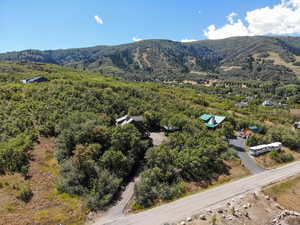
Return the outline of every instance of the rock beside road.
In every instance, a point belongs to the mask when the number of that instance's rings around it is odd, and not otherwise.
[[[251,193],[244,196],[239,196],[233,199],[228,200],[227,202],[214,208],[207,209],[197,215],[193,215],[193,217],[189,217],[176,224],[195,225],[208,225],[212,224],[212,221],[215,220],[217,224],[250,225],[300,225],[300,213],[294,211],[286,210],[272,199],[268,196],[266,196],[262,193],[256,191],[255,193]]]

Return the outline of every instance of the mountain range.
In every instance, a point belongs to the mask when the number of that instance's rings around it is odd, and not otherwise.
[[[125,79],[141,81],[161,81],[192,80],[201,81],[214,78],[227,79],[268,80],[288,80],[295,79],[300,73],[300,37],[286,37],[256,36],[254,37],[236,37],[219,40],[204,40],[186,43],[177,42],[168,40],[145,40],[137,42],[115,46],[98,46],[86,48],[51,50],[42,51],[38,50],[28,50],[15,52],[11,52],[0,54],[0,60],[10,60],[40,62],[56,64],[67,66],[83,70],[88,69],[96,72],[100,72],[106,75],[125,78]]]

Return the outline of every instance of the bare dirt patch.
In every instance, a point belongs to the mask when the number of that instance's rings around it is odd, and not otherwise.
[[[300,74],[300,67],[298,66],[293,65],[293,62],[291,62],[289,63],[283,60],[278,53],[272,52],[268,52],[269,56],[264,59],[273,60],[275,65],[279,65],[284,66],[292,70],[299,76]],[[297,62],[300,61],[300,56],[294,56]],[[258,56],[258,54],[256,54],[252,56],[255,58],[259,57]]]
[[[287,180],[277,183],[276,183],[265,188],[264,188],[263,192],[267,195],[268,195],[275,199],[281,205],[288,209],[293,210],[300,212],[300,175],[291,178]]]
[[[186,84],[197,85],[198,83],[194,81],[190,80],[184,80],[183,83]]]
[[[55,188],[55,183],[59,170],[59,166],[54,156],[55,143],[53,139],[40,138],[39,144],[36,144],[32,152],[33,160],[30,164],[29,174],[32,178],[26,180],[19,174],[0,176],[0,183],[2,187],[0,190],[0,218],[1,216],[0,225],[47,225],[60,224],[77,225],[84,224],[86,212],[80,199],[66,194],[58,194]],[[20,186],[25,184],[30,185],[33,193],[32,199],[27,204],[17,199],[16,195]]]
[[[167,138],[164,132],[152,132],[151,134],[150,132],[150,137],[153,141],[153,145],[156,146],[160,145],[167,141]]]
[[[291,109],[290,112],[291,115],[294,116],[300,116],[300,109]]]

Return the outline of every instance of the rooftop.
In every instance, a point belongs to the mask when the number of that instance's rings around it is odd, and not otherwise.
[[[199,118],[205,121],[205,124],[207,127],[214,128],[216,127],[224,121],[227,118],[223,116],[219,116],[207,114],[204,114]]]

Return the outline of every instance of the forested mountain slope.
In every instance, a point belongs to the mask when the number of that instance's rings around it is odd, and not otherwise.
[[[242,79],[279,80],[289,80],[300,74],[300,37],[269,37],[236,37],[220,40],[206,40],[188,43],[183,43],[166,40],[146,40],[138,42],[116,46],[98,46],[88,48],[44,51],[34,50],[29,50],[18,52],[5,53],[0,55],[0,60],[17,60],[50,63],[69,66],[81,69],[86,69],[132,80],[161,80],[165,81],[180,80],[187,78],[191,78],[200,80],[204,77],[233,78]]]

